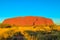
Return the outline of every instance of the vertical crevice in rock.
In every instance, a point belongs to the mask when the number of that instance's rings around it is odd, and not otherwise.
[[[38,19],[38,18],[35,19],[37,20],[33,22],[34,29],[36,26],[35,24]]]

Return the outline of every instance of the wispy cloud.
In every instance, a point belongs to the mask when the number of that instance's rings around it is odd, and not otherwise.
[[[2,23],[4,19],[2,18],[0,18],[0,23]]]
[[[60,18],[53,18],[55,19],[51,19],[53,20],[55,24],[60,25]]]
[[[4,17],[0,17],[0,23],[1,23],[7,18]]]

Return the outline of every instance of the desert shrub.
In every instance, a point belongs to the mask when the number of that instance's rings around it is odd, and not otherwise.
[[[24,31],[26,32],[30,35],[36,35],[36,32],[32,31]]]
[[[30,39],[28,40],[36,40],[37,38],[37,32],[27,30],[26,32],[25,30],[26,34],[27,32],[30,37]]]
[[[23,34],[19,33],[21,32],[17,32],[13,35],[12,39],[15,40],[15,39],[18,40],[26,40],[26,39]]]
[[[37,37],[37,32],[31,31],[24,31],[26,32],[31,36]]]
[[[45,34],[41,34],[41,32],[38,32],[38,39],[36,40],[60,40],[59,32],[57,31],[53,31],[51,32],[46,32]],[[42,31],[42,33],[43,33],[43,32]]]
[[[34,37],[38,39],[36,40],[60,40],[59,32],[57,31],[47,32],[39,31],[33,32],[35,31],[25,31],[31,36],[36,36]]]
[[[1,40],[25,40],[27,39],[23,36],[25,35],[23,35],[19,32],[14,33],[12,36],[8,36],[7,38],[2,37]]]
[[[0,24],[0,28],[11,28],[12,26],[8,24]]]

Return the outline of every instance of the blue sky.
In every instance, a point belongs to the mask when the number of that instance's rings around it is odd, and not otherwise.
[[[48,18],[51,18],[56,24],[60,24],[60,0],[0,0],[0,21],[2,21],[7,18],[10,18],[20,16],[40,16]]]

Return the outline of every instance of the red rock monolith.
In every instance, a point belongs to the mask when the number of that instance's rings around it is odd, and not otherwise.
[[[3,24],[6,24],[19,26],[28,26],[41,25],[53,25],[54,24],[52,20],[47,18],[41,17],[29,16],[25,16],[27,17],[22,17],[10,18],[3,21]]]

